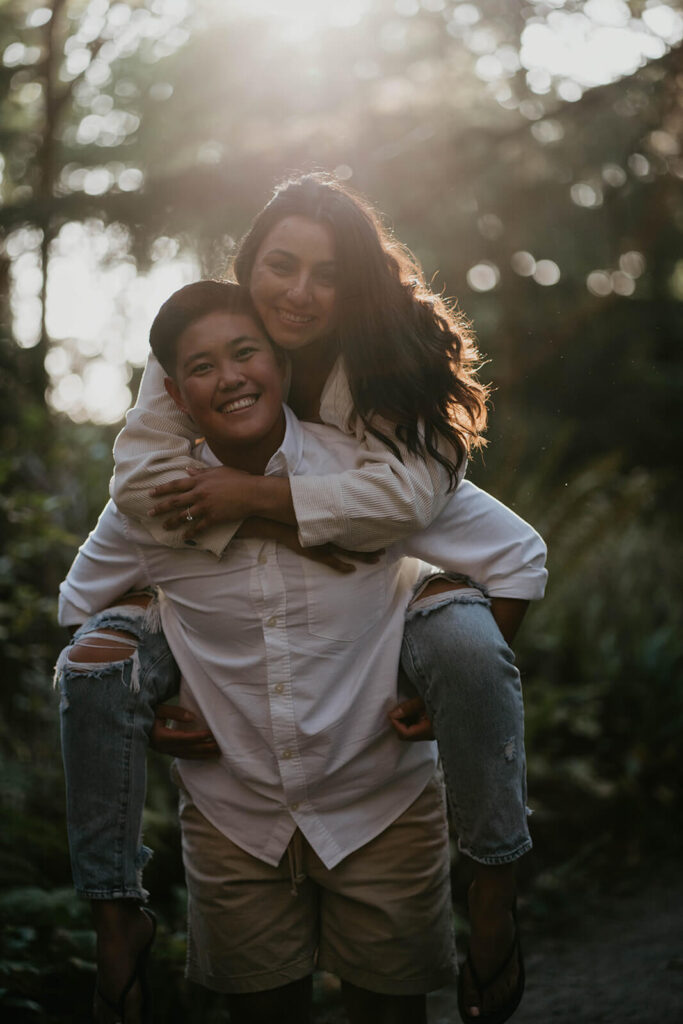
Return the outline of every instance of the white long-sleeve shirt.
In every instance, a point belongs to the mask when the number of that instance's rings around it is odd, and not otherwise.
[[[320,465],[317,473],[290,479],[292,496],[302,546],[310,546],[331,542],[352,550],[373,550],[391,544],[430,524],[448,501],[448,473],[434,458],[414,456],[394,437],[403,459],[397,458],[386,445],[365,429],[354,408],[346,376],[339,359],[326,382],[319,411],[322,421],[357,439],[357,458],[341,473],[333,474],[330,466]],[[125,425],[114,443],[115,472],[109,489],[120,510],[139,520],[160,544],[184,547],[183,531],[165,532],[160,522],[146,515],[155,502],[150,493],[153,487],[183,476],[188,466],[199,465],[190,454],[197,433],[190,419],[180,411],[164,389],[164,371],[151,354],[144,372],[136,405],[128,412]],[[209,528],[196,537],[197,545],[220,556],[240,525],[226,523]],[[380,425],[390,437],[395,431],[390,423]]]
[[[297,825],[328,868],[379,834],[416,799],[435,770],[434,744],[402,744],[390,728],[387,713],[397,702],[397,674],[405,610],[421,565],[389,551],[374,565],[358,565],[353,574],[341,575],[271,542],[235,539],[222,560],[196,548],[174,549],[157,544],[144,528],[122,513],[110,502],[80,551],[60,591],[60,622],[78,623],[130,587],[159,586],[163,630],[182,674],[181,700],[212,730],[222,753],[218,762],[181,761],[179,771],[198,808],[216,827],[246,851],[270,864],[278,864]],[[288,410],[285,438],[266,469],[267,474],[303,476],[329,466],[342,472],[355,458],[355,442],[330,427],[304,429]]]
[[[82,547],[60,591],[60,620],[65,626],[79,623],[132,587],[160,586],[163,629],[183,675],[182,700],[208,724],[222,749],[219,762],[182,762],[181,777],[202,812],[238,845],[269,863],[278,863],[297,824],[329,868],[379,833],[415,799],[432,773],[435,755],[431,744],[402,745],[388,726],[387,713],[397,702],[396,680],[406,605],[421,571],[420,563],[400,556],[411,553],[447,568],[466,572],[503,596],[541,597],[545,580],[543,541],[523,521],[501,506],[517,534],[511,543],[509,528],[486,548],[474,549],[468,541],[468,529],[495,501],[470,484],[451,495],[441,525],[386,552],[377,565],[358,565],[352,575],[340,575],[273,542],[235,540],[222,560],[196,548],[176,550],[157,544],[144,529],[109,503],[95,530]],[[322,425],[301,425],[288,410],[284,443],[268,464],[267,473],[298,477],[323,467],[342,473],[356,458],[356,442],[338,431]],[[474,556],[466,566],[448,541],[461,535]],[[218,463],[204,448],[206,462]]]

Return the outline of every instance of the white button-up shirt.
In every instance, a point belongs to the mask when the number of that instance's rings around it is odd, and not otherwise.
[[[271,541],[234,540],[221,560],[198,548],[172,549],[154,542],[148,532],[109,503],[76,559],[60,593],[60,622],[77,624],[131,588],[158,585],[164,631],[182,674],[181,699],[213,731],[222,753],[219,762],[179,762],[182,779],[202,813],[236,844],[268,863],[278,864],[297,825],[328,868],[379,834],[419,795],[435,767],[434,744],[401,744],[388,724],[387,712],[398,703],[397,673],[406,607],[423,565],[401,555],[411,553],[444,568],[467,573],[501,596],[541,597],[545,581],[545,547],[539,536],[516,515],[465,481],[429,530],[386,552],[377,565],[358,564],[354,573],[345,576]],[[344,473],[358,458],[358,442],[327,425],[300,424],[287,408],[284,442],[268,463],[267,474]],[[216,458],[205,447],[202,458],[216,466]]]
[[[328,868],[382,832],[420,794],[435,768],[434,744],[401,744],[389,725],[387,713],[397,702],[397,675],[405,609],[419,572],[419,563],[388,552],[376,565],[357,565],[355,572],[344,576],[270,541],[235,540],[222,560],[198,549],[174,550],[156,543],[143,528],[120,513],[110,501],[61,587],[60,617],[64,625],[80,621],[132,587],[159,586],[163,629],[182,674],[181,699],[212,731],[222,752],[218,762],[179,761],[181,777],[200,810],[216,827],[246,851],[270,864],[278,864],[297,825]],[[266,473],[282,475],[346,468],[355,455],[356,443],[329,427],[301,426],[288,410],[284,443],[271,459]]]

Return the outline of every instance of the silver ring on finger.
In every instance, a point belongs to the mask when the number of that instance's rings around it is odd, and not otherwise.
[[[193,522],[194,518],[191,513],[190,508],[188,507],[186,512],[186,516],[185,517],[188,522]]]

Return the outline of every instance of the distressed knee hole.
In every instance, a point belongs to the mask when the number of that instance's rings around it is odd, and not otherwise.
[[[137,640],[132,634],[122,631],[103,629],[91,636],[87,635],[80,637],[76,643],[69,649],[68,660],[69,664],[101,664],[114,663],[131,658],[137,649]]]

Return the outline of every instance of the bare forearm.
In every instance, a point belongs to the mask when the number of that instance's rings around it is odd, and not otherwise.
[[[296,530],[289,525],[271,520],[258,516],[253,516],[244,520],[235,534],[236,539],[255,539],[285,543],[292,537],[296,539]]]
[[[491,612],[507,644],[511,645],[527,610],[529,602],[525,600],[506,598],[495,598],[491,598]]]
[[[246,501],[249,511],[245,514],[260,517],[293,526],[297,526],[289,479],[285,477],[264,476],[264,477],[255,476],[245,480],[246,490]]]

